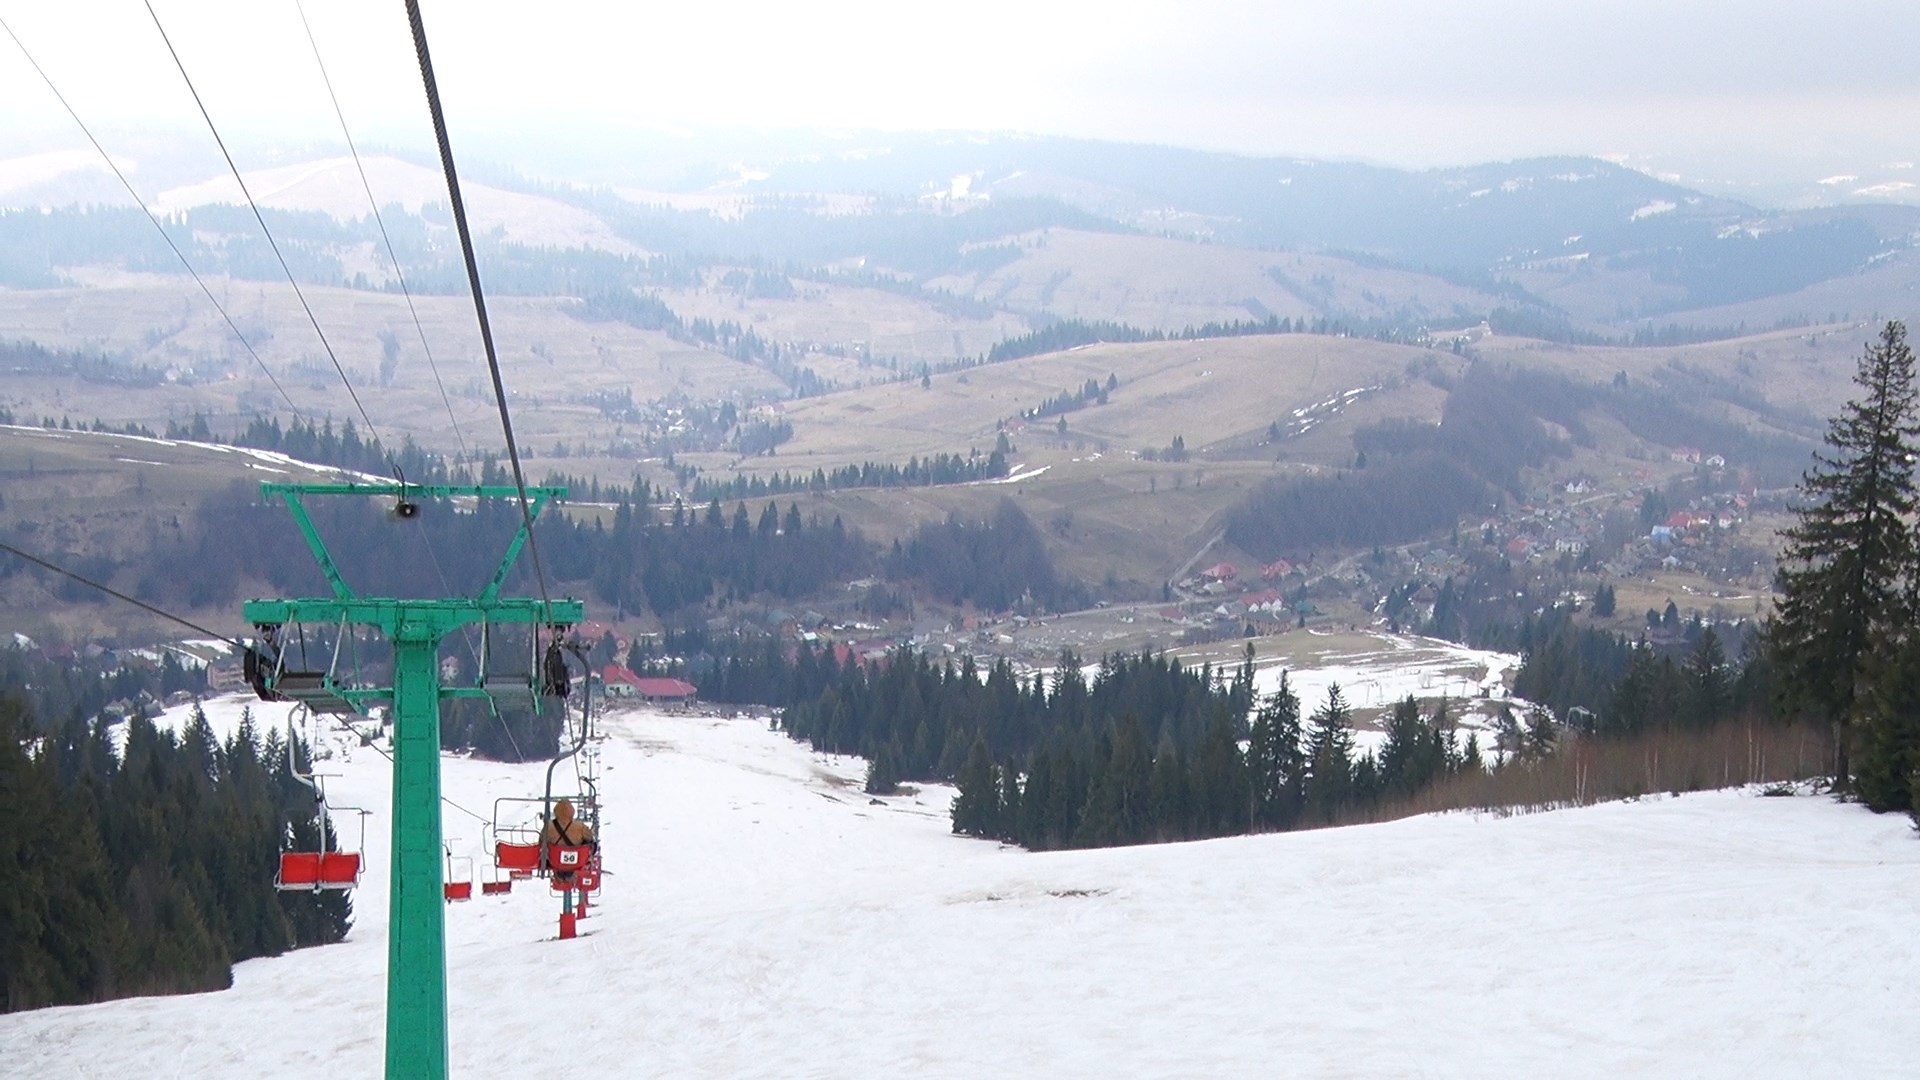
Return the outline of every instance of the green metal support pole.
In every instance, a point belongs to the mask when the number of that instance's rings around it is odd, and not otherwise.
[[[409,612],[403,601],[394,637],[395,659],[393,709],[393,804],[386,1058],[386,1080],[444,1080],[448,1075],[448,1050],[442,859],[438,661],[439,642],[445,630],[429,612]]]
[[[304,621],[373,627],[388,637],[394,645],[394,679],[392,689],[356,685],[328,687],[325,698],[359,709],[392,699],[393,792],[386,1059],[386,1080],[447,1080],[449,1065],[440,766],[440,700],[453,697],[491,698],[486,687],[439,687],[439,648],[445,636],[464,626],[510,624],[559,629],[579,624],[586,614],[580,601],[497,597],[528,532],[525,520],[482,597],[433,599],[368,598],[357,595],[341,577],[301,500],[303,496],[352,495],[388,498],[503,499],[520,497],[512,487],[393,485],[264,485],[262,494],[284,499],[332,590],[332,597],[247,601],[243,616],[267,634]],[[533,488],[532,513],[567,494],[563,488]],[[272,684],[259,690],[270,701],[304,700],[290,687],[284,695]]]

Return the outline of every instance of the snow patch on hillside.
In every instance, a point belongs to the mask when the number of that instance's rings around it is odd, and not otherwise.
[[[1910,181],[1890,181],[1862,187],[1854,190],[1853,195],[1863,197],[1894,197],[1901,196],[1913,191],[1920,186]]]
[[[260,205],[284,210],[321,212],[343,222],[368,217],[367,186],[382,209],[397,203],[408,213],[419,215],[427,204],[449,205],[443,173],[393,158],[376,156],[361,158],[368,176],[364,188],[352,157],[336,157],[298,164],[243,172],[247,188]],[[609,226],[591,213],[551,198],[513,192],[482,184],[465,183],[461,189],[476,232],[500,230],[508,241],[529,246],[588,247],[624,255],[645,253],[614,234]],[[169,213],[212,204],[245,205],[245,196],[231,175],[223,175],[200,183],[163,191],[154,200],[155,211]]]
[[[1017,465],[1012,468],[1007,476],[975,482],[979,484],[997,485],[1002,484],[1013,484],[1036,478],[1047,472],[1053,466],[1045,465],[1034,467],[1023,465]]]
[[[108,175],[97,153],[85,150],[51,152],[0,159],[0,205],[17,193],[45,185],[77,172],[96,171],[103,176]],[[123,171],[131,171],[136,163],[124,159],[116,162]]]

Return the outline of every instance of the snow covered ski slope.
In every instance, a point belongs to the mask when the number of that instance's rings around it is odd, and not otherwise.
[[[1728,792],[1502,819],[1449,815],[1357,828],[1140,848],[1035,855],[949,835],[942,788],[872,804],[858,789],[863,763],[814,755],[755,721],[635,711],[609,716],[602,758],[607,885],[579,940],[554,941],[558,902],[531,883],[449,909],[452,1062],[457,1077],[1603,1077],[1910,1076],[1920,1024],[1920,845],[1906,822],[1814,797],[1776,798]],[[357,747],[331,787],[335,803],[370,806],[367,875],[348,942],[238,966],[233,990],[0,1016],[0,1076],[26,1078],[336,1078],[380,1075],[385,961],[386,761]],[[543,768],[447,758],[448,798],[484,816],[495,797],[536,792]],[[480,855],[480,823],[451,806],[445,820],[458,854]],[[216,726],[233,722],[242,700],[210,704]]]

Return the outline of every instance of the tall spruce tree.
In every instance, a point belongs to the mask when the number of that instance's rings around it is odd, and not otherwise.
[[[1323,821],[1329,821],[1350,802],[1353,785],[1353,732],[1350,710],[1337,683],[1329,685],[1327,699],[1312,714],[1306,754],[1308,771],[1305,793],[1307,812]]]
[[[1283,671],[1280,685],[1260,708],[1253,722],[1247,754],[1253,827],[1257,829],[1286,829],[1293,825],[1299,814],[1304,766],[1301,754],[1300,702],[1290,686],[1287,674]]]
[[[979,837],[989,836],[994,830],[999,813],[999,788],[993,763],[983,739],[975,739],[957,778],[957,791],[951,810],[954,833]]]
[[[1909,523],[1916,509],[1914,462],[1920,434],[1915,415],[1914,359],[1901,322],[1889,322],[1876,342],[1866,347],[1854,379],[1863,393],[1831,420],[1825,440],[1831,453],[1815,453],[1815,466],[1803,476],[1795,524],[1784,533],[1787,542],[1777,580],[1779,602],[1768,634],[1784,706],[1794,712],[1818,716],[1829,724],[1834,734],[1833,784],[1845,791],[1851,782],[1850,750],[1876,675],[1913,607],[1910,589],[1916,549]]]
[[[1715,629],[1709,625],[1703,630],[1685,664],[1687,692],[1688,720],[1697,727],[1709,727],[1727,713],[1730,705],[1732,674],[1727,663],[1723,646]]]

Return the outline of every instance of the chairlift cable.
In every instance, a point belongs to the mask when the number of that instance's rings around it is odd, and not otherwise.
[[[150,0],[142,0],[225,160],[308,319],[375,443],[385,445],[311,308],[221,136],[154,9]],[[404,488],[405,482],[392,451],[389,447],[386,451],[387,462]]]
[[[295,0],[295,5],[346,142],[354,161],[374,219],[378,227],[430,368],[451,422],[464,459],[469,454],[463,431],[455,413],[434,359],[408,286],[366,174],[314,36],[300,0]]]
[[[218,640],[244,652],[249,647],[236,640],[117,590],[111,587],[24,551],[4,541],[0,541],[0,549],[38,566],[188,628],[207,637]]]
[[[249,646],[156,606],[140,600],[87,577],[22,550],[7,542],[0,540],[0,549],[42,568],[65,577],[190,629],[205,636],[225,643],[244,652]],[[443,795],[442,802],[482,822],[490,823],[491,819],[478,814]],[[366,744],[391,762],[393,757],[376,743],[371,741]],[[361,733],[349,724],[341,721],[348,731],[356,735]]]
[[[492,825],[492,819],[478,814],[442,794],[441,802],[485,824]],[[390,762],[393,762],[392,755],[375,743],[369,741],[368,746]],[[356,729],[349,728],[349,730],[358,733]]]
[[[470,453],[462,430],[439,372],[396,253],[353,139],[301,0],[294,0],[295,6],[345,141],[355,164],[372,215],[381,234],[384,246],[408,307],[410,315],[464,458]],[[423,543],[445,593],[453,591],[430,536],[422,530]],[[478,666],[484,667],[485,659],[481,657],[469,627],[463,627],[463,637]],[[519,750],[510,726],[491,709],[517,755]]]
[[[451,206],[460,242],[519,502],[522,519],[543,605],[551,606],[521,462],[511,423],[508,401],[487,313],[471,236],[429,50],[418,0],[405,0],[422,77],[435,130],[438,149],[449,190]]]
[[[83,133],[189,274],[236,338],[260,368],[295,416],[313,416],[297,406],[277,378],[251,344],[167,231],[121,170],[23,43],[4,20],[0,17],[0,29],[4,29],[45,84]]]
[[[424,528],[418,531],[445,593],[451,595],[453,590],[428,533]],[[462,626],[462,637],[468,646],[469,652],[474,656],[477,670],[485,665],[474,640],[471,626]]]

